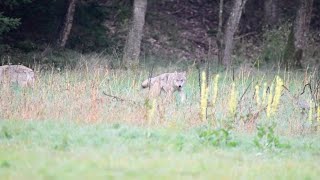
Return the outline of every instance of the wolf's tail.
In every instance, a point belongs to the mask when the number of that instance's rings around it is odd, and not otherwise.
[[[146,80],[142,82],[141,86],[143,87],[141,88],[145,88],[149,87],[149,85],[150,79],[146,79]]]

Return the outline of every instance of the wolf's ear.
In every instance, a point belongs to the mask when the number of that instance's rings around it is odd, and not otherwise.
[[[182,75],[185,76],[186,76],[186,71],[181,72]]]
[[[176,76],[177,72],[177,71],[175,71],[174,73]]]

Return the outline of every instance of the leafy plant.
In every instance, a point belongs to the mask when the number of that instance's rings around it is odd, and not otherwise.
[[[285,50],[287,39],[287,37],[290,31],[290,27],[288,24],[284,24],[277,29],[269,30],[265,31],[263,35],[263,47],[262,58],[263,58],[265,62],[279,62],[282,60],[283,54]]]
[[[12,134],[6,126],[3,126],[1,129],[0,139],[2,137],[6,139],[11,139],[12,138]]]
[[[0,163],[0,167],[3,168],[9,168],[11,165],[8,161],[4,160]]]
[[[54,147],[55,151],[56,150],[64,151],[69,149],[70,147],[70,139],[66,134],[61,141],[62,142],[57,143]]]
[[[263,149],[269,149],[282,148],[286,148],[290,147],[289,144],[284,144],[280,143],[279,137],[275,134],[275,131],[276,123],[272,122],[272,123],[261,124],[257,126],[257,134],[255,138],[254,139],[254,143],[258,148]]]
[[[202,141],[209,144],[216,146],[222,146],[224,145],[229,147],[233,147],[237,146],[238,143],[234,140],[229,129],[225,129],[221,128],[217,129],[207,128],[206,129],[199,132],[199,136]]]
[[[8,32],[13,29],[17,28],[20,24],[20,19],[18,18],[12,18],[4,16],[2,12],[0,12],[0,35],[2,35],[4,33]]]
[[[20,18],[9,17],[3,14],[7,13],[2,11],[9,9],[11,10],[18,7],[18,6],[32,2],[32,0],[2,0],[0,3],[0,9],[1,7],[0,16],[0,37],[5,33],[9,32],[10,30],[15,29],[21,24],[20,19]]]

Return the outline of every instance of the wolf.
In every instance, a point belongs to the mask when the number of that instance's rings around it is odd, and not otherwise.
[[[154,97],[159,96],[162,92],[166,93],[167,97],[167,99],[172,99],[172,94],[176,91],[178,91],[182,102],[185,100],[185,95],[183,91],[183,88],[186,82],[186,73],[185,71],[183,72],[165,73],[152,78],[149,78],[145,80],[141,83],[142,88],[149,88],[149,96]]]
[[[16,83],[20,86],[22,87],[31,86],[33,87],[35,80],[35,75],[33,70],[25,66],[21,65],[2,65],[4,66],[0,66],[0,83]]]

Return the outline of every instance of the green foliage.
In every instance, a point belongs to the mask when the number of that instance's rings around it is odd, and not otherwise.
[[[242,136],[240,132],[236,138],[242,143],[234,148],[209,148],[201,143],[193,130],[169,131],[159,126],[153,128],[139,127],[118,123],[113,125],[108,122],[92,123],[85,123],[73,122],[67,117],[66,120],[58,121],[40,120],[24,121],[0,120],[0,127],[7,127],[13,135],[11,139],[0,139],[0,179],[81,179],[85,177],[96,179],[180,179],[184,177],[188,179],[236,179],[240,177],[246,179],[279,179],[279,177],[286,179],[318,179],[320,170],[318,166],[320,160],[319,153],[320,144],[318,136],[291,137],[290,141],[293,147],[284,151],[261,154],[251,142],[252,136]]]
[[[8,161],[4,160],[0,163],[0,168],[10,168],[11,166],[11,165]]]
[[[5,126],[4,125],[1,129],[0,139],[3,138],[7,139],[11,139],[12,137],[12,135],[8,128]]]
[[[33,1],[34,0],[2,0],[2,2],[0,4],[2,4],[11,8],[16,7],[14,6],[18,6],[25,3],[29,3]]]
[[[290,25],[286,24],[285,24],[276,29],[268,30],[264,32],[263,37],[264,42],[263,45],[262,59],[266,62],[269,63],[277,63],[282,61],[286,46],[287,38],[290,32]]]
[[[60,142],[55,145],[54,144],[54,148],[55,150],[59,150],[63,151],[68,150],[68,149],[70,145],[69,141],[70,141],[67,135],[64,135],[64,136],[61,141],[62,142]]]
[[[80,59],[80,55],[76,52],[71,50],[65,49],[67,50],[55,50],[51,52],[51,55],[46,58],[42,59],[39,63],[47,65],[53,65],[54,67],[62,69],[66,67],[74,68],[79,60]]]
[[[29,40],[40,45],[44,42],[48,43],[49,42],[55,42],[59,33],[59,31],[65,17],[67,1],[61,0],[57,0],[53,1],[49,0],[34,0],[30,3],[24,4],[8,12],[16,16],[21,18],[21,25],[19,28],[19,32],[13,32],[9,34],[12,39],[14,44],[20,41]]]
[[[279,137],[275,134],[275,131],[276,123],[272,122],[274,123],[271,123],[261,124],[257,126],[257,134],[255,138],[254,139],[254,143],[258,148],[263,149],[270,149],[283,148],[287,148],[291,147],[287,144],[280,143]]]
[[[103,22],[106,16],[106,12],[104,8],[100,6],[96,3],[84,3],[79,5],[76,9],[75,14],[74,26],[70,37],[69,46],[83,51],[91,51],[95,49],[107,46],[108,38],[107,40],[106,30],[104,26],[103,27]]]
[[[4,16],[3,13],[0,12],[0,38],[1,36],[1,35],[8,32],[13,29],[17,28],[20,24],[20,19],[18,18],[12,18]]]
[[[37,47],[37,45],[33,42],[29,40],[25,40],[23,41],[19,41],[16,45],[16,47],[25,52],[28,52],[35,51]]]
[[[288,36],[288,40],[285,50],[284,54],[284,58],[283,58],[285,62],[285,64],[286,64],[290,63],[288,61],[293,58],[293,56],[295,52],[294,38],[294,34],[293,27],[292,27]]]
[[[4,14],[5,10],[7,9],[11,10],[18,7],[19,6],[27,3],[31,3],[33,1],[31,0],[4,0],[0,2],[0,38],[1,36],[1,35],[8,32],[13,29],[15,29],[21,24],[20,19],[21,18],[12,17],[5,15]]]
[[[234,147],[238,145],[238,144],[234,139],[231,134],[231,131],[228,129],[219,128],[221,129],[204,128],[206,129],[200,131],[199,134],[200,139],[204,142],[210,144],[214,146],[223,146]]]
[[[5,38],[3,42],[10,42],[11,46],[15,47],[24,51],[24,52],[35,51],[35,45],[40,48],[42,43],[55,43],[64,20],[67,5],[67,1],[63,0],[57,0],[53,1],[47,0],[16,0],[14,1],[9,1],[1,2],[0,5],[3,4],[5,8],[0,8],[0,12],[4,11],[4,15],[0,15],[0,35],[3,33],[15,28],[19,27],[19,31],[15,32],[16,31],[11,32]],[[78,1],[76,8],[72,31],[68,42],[67,47],[86,52],[103,50],[109,47],[113,38],[108,38],[108,32],[103,23],[112,12],[107,11],[107,8],[95,1]],[[20,18],[11,18],[4,16],[8,13]],[[27,46],[31,44],[33,46]]]

